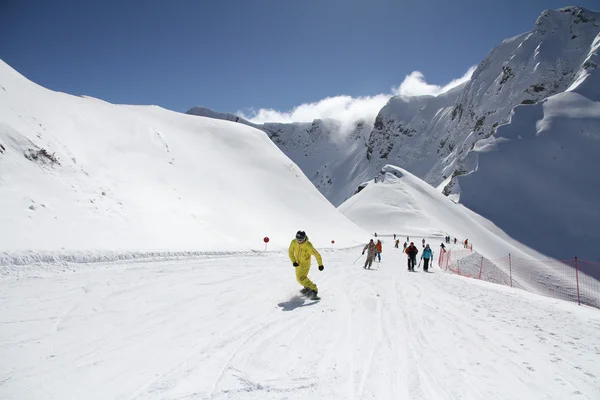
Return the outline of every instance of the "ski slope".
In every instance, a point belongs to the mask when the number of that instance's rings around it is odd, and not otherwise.
[[[377,399],[600,399],[600,313],[595,310],[505,287],[446,274],[435,268],[431,274],[405,272],[405,257],[385,241],[382,262],[369,271],[361,268],[360,250],[322,250],[325,271],[312,270],[310,275],[320,287],[321,302],[305,301],[296,294],[299,288],[286,252],[165,262],[87,265],[65,273],[33,267],[0,278],[0,398],[7,400],[48,399]]]
[[[510,254],[517,259],[526,260],[551,260],[547,263],[541,262],[531,263],[525,268],[513,268],[511,273],[509,263],[499,263],[495,267],[494,275],[512,277],[522,287],[535,293],[553,293],[559,290],[561,294],[577,301],[577,291],[573,281],[575,271],[571,274],[565,274],[566,264],[561,268],[556,268],[558,261],[553,260],[520,242],[491,222],[462,205],[455,203],[439,191],[405,170],[388,164],[374,180],[365,183],[365,187],[357,194],[341,205],[338,209],[351,220],[369,232],[390,236],[397,234],[403,243],[405,236],[410,236],[412,242],[416,236],[432,239],[432,248],[436,251],[446,235],[456,238],[460,244],[467,238],[479,255],[470,261],[479,268],[482,256],[492,260],[504,257]],[[578,272],[595,278],[598,272],[592,267]],[[591,297],[588,304],[596,304],[596,297]],[[479,187],[485,187],[486,183],[481,182]],[[561,249],[554,249],[554,253],[559,253]],[[570,257],[568,253],[559,259]]]
[[[375,179],[365,183],[365,188],[344,203],[337,209],[359,226],[372,233],[377,232],[381,234],[398,234],[402,240],[403,236],[437,237],[439,241],[433,243],[434,247],[439,246],[446,234],[461,242],[467,239],[474,244],[477,251],[489,258],[498,258],[510,253],[527,258],[540,258],[544,256],[512,239],[490,221],[483,218],[462,205],[454,202],[442,194],[438,189],[434,188],[404,169],[386,164]]]
[[[264,132],[242,124],[181,114],[153,106],[115,105],[91,98],[84,98],[51,91],[33,84],[0,60],[0,221],[0,250],[0,265],[20,262],[24,259],[61,257],[86,261],[112,252],[114,258],[146,252],[250,251],[264,248],[263,237],[269,236],[271,249],[284,249],[298,229],[305,230],[315,245],[328,245],[333,239],[340,245],[351,246],[369,236],[345,218],[317,190],[298,167],[275,146]]]

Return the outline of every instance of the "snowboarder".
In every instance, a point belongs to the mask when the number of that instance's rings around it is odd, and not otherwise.
[[[414,268],[416,263],[416,257],[418,253],[419,252],[417,248],[415,247],[413,242],[411,242],[409,246],[406,248],[405,252],[408,256],[408,270],[414,272]]]
[[[429,265],[430,259],[432,262],[433,258],[433,253],[429,245],[430,244],[427,244],[422,254],[421,259],[424,260],[423,271],[428,272]]]
[[[380,240],[378,240],[376,244],[376,248],[378,260],[379,263],[381,260],[382,244]]]
[[[423,237],[422,242],[422,247],[425,248],[425,243],[426,241]]]
[[[372,238],[369,243],[365,246],[362,252],[363,256],[366,250],[367,252],[367,258],[365,262],[364,269],[371,269],[372,263],[373,263],[377,248],[373,240]]]
[[[396,239],[395,242],[395,248],[399,248],[399,239]]]
[[[318,263],[318,269],[323,272],[324,268],[321,256],[317,250],[315,249],[304,231],[297,231],[295,239],[291,241],[288,252],[290,260],[291,260],[296,271],[296,278],[298,283],[304,287],[300,292],[314,300],[319,300],[317,285],[312,282],[308,277],[309,269],[310,271],[311,257],[314,255]]]

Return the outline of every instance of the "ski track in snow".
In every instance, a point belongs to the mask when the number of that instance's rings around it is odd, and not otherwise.
[[[164,262],[87,266],[81,271],[51,273],[46,265],[42,277],[13,275],[0,278],[0,389],[1,399],[251,399],[474,399],[489,398],[600,399],[600,311],[501,286],[447,274],[434,267],[433,273],[408,273],[402,251],[385,246],[381,263],[375,263],[372,270],[363,270],[364,257],[352,264],[361,250],[322,251],[326,270],[320,273],[314,266],[309,276],[319,285],[322,301],[311,301],[299,296],[294,271],[285,253]]]

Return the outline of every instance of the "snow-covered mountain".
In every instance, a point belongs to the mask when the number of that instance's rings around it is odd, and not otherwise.
[[[458,179],[461,190],[460,200],[465,206],[493,221],[513,238],[550,256],[564,258],[575,256],[590,260],[600,260],[600,229],[600,207],[598,201],[600,197],[600,82],[600,69],[590,69],[578,77],[577,82],[565,92],[558,94],[533,105],[523,105],[514,109],[510,123],[499,127],[495,135],[487,140],[478,142],[475,147],[473,161],[476,171]],[[587,62],[599,65],[600,34],[595,41],[595,48]]]
[[[329,246],[332,239],[341,245],[351,246],[368,236],[335,209],[314,187],[298,167],[277,148],[262,131],[236,123],[186,115],[151,106],[133,106],[115,105],[92,98],[83,98],[47,90],[29,81],[4,63],[0,62],[0,224],[0,251],[145,251],[216,251],[262,249],[264,236],[269,236],[271,249],[286,247],[298,229],[305,229],[316,246]]]
[[[438,96],[392,97],[379,113],[374,121],[366,121],[353,129],[350,134],[339,135],[339,124],[334,121],[306,123],[253,125],[268,133],[275,143],[299,166],[326,197],[336,206],[351,196],[362,182],[373,178],[387,163],[400,166],[435,186],[453,177],[467,173],[475,168],[474,157],[469,155],[477,141],[493,135],[499,125],[507,123],[513,108],[521,104],[532,104],[566,90],[586,72],[598,68],[598,63],[589,56],[594,53],[594,41],[600,32],[600,14],[580,7],[567,7],[562,9],[543,11],[531,31],[506,40],[491,50],[489,54],[477,67],[469,81]],[[231,114],[221,114],[205,109],[192,109],[188,113],[232,120],[240,118]],[[446,194],[454,193],[458,190],[453,179],[445,189]]]
[[[227,120],[251,126],[264,131],[279,148],[299,166],[306,175],[325,197],[334,205],[338,205],[348,198],[359,184],[371,178],[374,172],[365,156],[367,147],[367,139],[373,128],[373,121],[360,121],[351,127],[344,126],[338,120],[316,120],[304,123],[276,123],[254,124],[238,116],[228,113],[221,113],[202,107],[195,107],[187,111],[187,114]]]
[[[534,104],[552,95],[563,92],[577,81],[586,70],[594,70],[599,65],[589,58],[594,51],[594,43],[600,32],[600,14],[578,7],[568,7],[558,10],[547,10],[538,18],[533,30],[505,41],[493,49],[477,67],[470,80],[461,87],[438,97],[392,98],[379,114],[373,131],[369,139],[368,153],[372,163],[378,166],[389,163],[403,167],[435,186],[451,175],[460,175],[472,170],[474,166],[468,155],[477,141],[492,136],[500,124],[508,123],[513,107],[522,104]]]

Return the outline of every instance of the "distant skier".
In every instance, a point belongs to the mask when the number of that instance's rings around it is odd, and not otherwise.
[[[317,250],[315,249],[304,231],[298,231],[295,239],[291,241],[288,252],[290,260],[291,260],[296,270],[296,278],[299,284],[303,286],[301,293],[315,300],[319,299],[318,294],[318,288],[308,277],[309,270],[310,270],[311,258],[314,255],[318,263],[318,269],[322,272],[324,268],[321,256]]]
[[[377,248],[373,240],[372,238],[369,243],[365,246],[362,252],[363,256],[366,250],[367,252],[367,258],[365,262],[364,269],[371,269],[372,264],[377,250]]]
[[[440,243],[442,244],[440,246],[442,251],[445,251],[445,247],[444,243]]]
[[[421,257],[424,261],[423,269],[425,272],[429,272],[428,271],[430,260],[432,261],[433,259],[433,253],[429,245],[430,244],[427,244],[423,252]]]
[[[403,252],[405,252],[408,245],[408,243],[406,242],[404,242],[403,247]]]
[[[380,240],[378,240],[376,244],[376,248],[377,252],[378,262],[381,262],[382,244]]]
[[[394,239],[395,241],[396,239],[396,234],[393,235]]]
[[[465,239],[464,243],[464,247],[467,248],[468,248],[468,239]]]
[[[456,246],[457,241],[456,237],[455,239],[454,237],[454,243]]]
[[[396,239],[395,242],[395,248],[399,248],[399,239]]]
[[[422,247],[425,248],[425,243],[426,241],[423,237],[422,242]]]
[[[375,231],[374,236],[377,237],[377,233]]]
[[[414,272],[414,268],[416,263],[416,257],[418,253],[419,252],[417,248],[415,247],[413,242],[411,242],[409,246],[406,248],[405,252],[408,256],[408,270]]]
[[[410,242],[409,236],[407,236],[406,241],[409,242]]]

